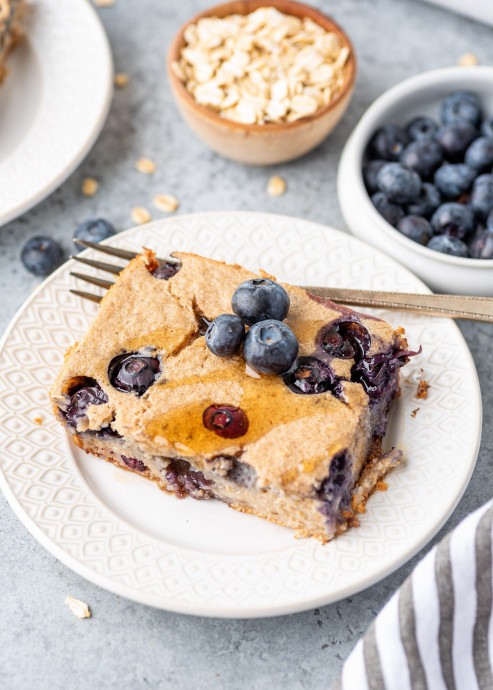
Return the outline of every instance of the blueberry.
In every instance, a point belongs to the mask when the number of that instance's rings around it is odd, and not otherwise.
[[[408,123],[405,128],[406,132],[412,140],[429,140],[433,138],[439,127],[438,123],[433,119],[423,116],[418,116]]]
[[[286,291],[278,282],[265,278],[256,278],[242,283],[236,290],[232,298],[232,307],[235,314],[247,325],[251,325],[257,322],[271,319],[282,321],[286,316],[289,310],[290,300]]]
[[[403,151],[400,157],[400,162],[405,166],[412,169],[416,172],[424,179],[429,178],[438,167],[442,164],[444,156],[442,147],[438,141],[432,139],[430,140],[423,139],[411,142]]]
[[[459,239],[448,235],[437,235],[432,237],[427,246],[430,249],[444,253],[460,257],[468,257],[468,250],[466,244]]]
[[[434,179],[434,184],[443,196],[447,199],[456,199],[468,192],[476,176],[477,171],[467,165],[462,163],[456,164],[447,164],[442,166],[435,172]]]
[[[45,276],[52,272],[62,261],[63,253],[59,244],[51,238],[46,236],[36,236],[27,241],[21,252],[21,259],[23,264],[27,270],[37,276]]]
[[[340,380],[332,371],[328,364],[314,357],[301,357],[296,360],[292,369],[284,375],[283,380],[292,392],[300,394],[318,394],[330,391],[339,396],[341,393]]]
[[[489,138],[493,137],[493,116],[488,117],[490,118],[485,119],[481,125],[480,129],[481,135]]]
[[[86,241],[98,243],[115,234],[116,231],[113,225],[105,219],[100,218],[96,219],[91,219],[84,222],[78,226],[74,234],[74,238]],[[80,251],[84,248],[76,246],[76,251]]]
[[[214,483],[210,480],[206,480],[202,472],[191,469],[190,463],[183,459],[173,459],[167,466],[163,474],[166,481],[166,490],[174,493],[176,497],[181,498],[190,496],[198,500],[206,500],[211,498],[215,495],[210,491],[210,487]]]
[[[243,351],[246,362],[256,371],[267,374],[282,374],[288,370],[298,355],[299,345],[295,335],[289,327],[281,321],[270,319],[254,323],[247,332],[244,343]]]
[[[440,143],[444,151],[445,158],[451,162],[462,162],[466,150],[472,142],[478,135],[478,131],[473,125],[468,122],[456,122],[442,127],[437,133],[437,139]]]
[[[140,472],[144,472],[147,468],[143,462],[134,458],[130,458],[123,455],[122,454],[121,458],[125,465],[131,469]]]
[[[100,405],[108,402],[108,398],[97,382],[89,378],[87,381],[89,385],[84,385],[71,392],[70,402],[65,412],[63,413],[69,424],[75,427],[77,426],[77,420],[85,416],[87,409],[90,405]]]
[[[406,206],[406,210],[409,215],[421,216],[429,218],[441,203],[441,196],[439,191],[433,184],[425,182],[422,186],[419,195],[416,200]]]
[[[393,203],[382,192],[378,192],[371,196],[371,200],[376,209],[388,223],[395,227],[400,219],[405,215],[401,206]]]
[[[446,98],[443,102],[441,110],[441,119],[445,125],[465,121],[470,123],[477,128],[482,120],[482,111],[480,102],[475,94],[468,92],[455,92]]]
[[[481,259],[493,259],[493,230],[487,230],[489,229],[483,231],[471,242],[469,250],[472,258]]]
[[[376,178],[381,168],[385,165],[387,161],[378,159],[376,159],[367,163],[363,168],[363,177],[366,189],[370,195],[378,191],[378,187],[377,185]]]
[[[476,178],[473,184],[469,199],[469,204],[478,217],[485,219],[493,208],[493,174],[483,174]]]
[[[108,369],[108,375],[111,385],[118,390],[124,392],[134,392],[139,396],[143,395],[146,390],[157,380],[160,372],[160,367],[159,360],[154,357],[142,356],[136,353],[125,353],[125,354],[117,356],[110,362]]]
[[[352,367],[351,372],[351,380],[361,385],[371,401],[375,401],[390,393],[394,390],[397,383],[397,370],[405,363],[395,356],[395,352],[381,352],[369,357],[363,359]]]
[[[157,279],[168,280],[176,274],[180,270],[181,266],[179,263],[166,262],[164,261],[159,263],[159,265],[151,271],[152,275]]]
[[[433,229],[429,221],[422,216],[408,215],[401,219],[396,228],[404,235],[410,239],[423,245],[426,245],[433,235]]]
[[[390,201],[399,204],[403,204],[408,203],[416,199],[419,195],[421,187],[421,180],[418,174],[413,170],[406,168],[400,163],[387,163],[380,171],[377,176],[377,184],[381,192],[385,194]]]
[[[488,171],[493,164],[493,137],[488,138],[483,136],[476,139],[472,142],[466,151],[465,156],[465,163],[480,173],[484,173]]]
[[[389,161],[397,161],[401,153],[410,140],[409,136],[402,128],[395,125],[385,125],[375,132],[369,143],[369,153],[371,158],[376,159],[381,159]]]
[[[491,231],[493,231],[493,208],[488,214],[487,218],[486,219],[486,228]]]
[[[226,357],[237,353],[245,337],[245,328],[243,323],[239,317],[231,314],[221,314],[213,320],[207,329],[205,336],[205,341],[208,348],[214,355],[221,357]]]
[[[249,425],[247,416],[241,408],[222,404],[224,405],[211,405],[203,412],[203,424],[208,430],[212,431],[222,438],[237,438],[246,434]]]
[[[475,228],[475,219],[474,214],[471,209],[462,204],[450,202],[442,205],[436,210],[431,219],[431,224],[435,233],[440,235],[444,234],[461,239],[474,232]]]
[[[254,468],[246,463],[238,460],[234,457],[230,456],[222,456],[227,461],[231,462],[230,469],[227,469],[227,478],[231,481],[245,487],[251,488],[254,487],[257,480],[257,474]],[[213,460],[217,461],[221,459],[221,456],[216,456]]]
[[[369,332],[363,325],[355,321],[340,321],[327,327],[322,328],[317,337],[317,340],[324,351],[334,357],[345,359],[359,359],[364,356],[370,347],[371,339]]]

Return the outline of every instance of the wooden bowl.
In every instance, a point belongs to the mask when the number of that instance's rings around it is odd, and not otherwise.
[[[353,47],[349,38],[333,20],[311,6],[289,0],[239,0],[218,5],[195,16],[183,26],[173,40],[168,52],[167,65],[168,75],[177,105],[185,120],[198,137],[214,151],[226,157],[243,163],[261,165],[271,165],[295,159],[314,149],[331,133],[341,119],[349,104],[354,87],[356,72],[356,61]],[[209,108],[198,104],[172,69],[172,64],[180,59],[181,50],[185,45],[184,32],[188,25],[196,23],[199,19],[210,16],[223,17],[235,14],[249,14],[259,7],[271,6],[283,13],[301,18],[310,18],[326,30],[338,34],[342,47],[347,46],[350,52],[345,71],[345,82],[333,100],[308,117],[289,123],[243,124],[222,117]]]

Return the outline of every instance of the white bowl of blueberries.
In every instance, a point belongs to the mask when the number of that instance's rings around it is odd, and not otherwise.
[[[400,83],[383,94],[368,109],[346,143],[338,170],[338,192],[342,213],[349,229],[356,236],[378,247],[410,268],[435,291],[459,294],[493,296],[493,67],[451,67],[423,73]]]

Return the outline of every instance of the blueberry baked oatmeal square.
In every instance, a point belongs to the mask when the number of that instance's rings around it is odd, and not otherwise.
[[[156,481],[159,488],[179,498],[216,499],[240,511],[253,514],[294,529],[298,536],[312,536],[325,543],[357,523],[368,497],[402,454],[397,448],[383,454],[381,446],[393,400],[399,393],[399,369],[411,357],[403,332],[383,321],[313,295],[300,288],[276,282],[272,277],[188,253],[174,253],[176,263],[160,262],[146,249],[125,268],[103,299],[85,338],[70,349],[50,394],[55,413],[79,447],[124,469]]]

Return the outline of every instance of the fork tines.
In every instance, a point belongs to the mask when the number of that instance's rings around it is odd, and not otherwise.
[[[87,248],[91,248],[104,253],[126,259],[131,260],[137,257],[138,253],[129,251],[106,245],[95,243],[88,241],[82,240],[78,238],[74,238],[74,242],[79,245]],[[169,256],[164,259],[157,259],[158,261],[179,264],[180,260],[171,256]]]
[[[77,245],[96,250],[109,255],[129,260],[136,258],[138,253],[130,251],[75,238],[74,241]],[[118,275],[125,267],[80,257],[75,255],[70,258],[81,263],[97,269],[116,275]],[[108,289],[115,283],[105,280],[75,272],[69,274],[80,280],[96,285],[105,289]],[[96,302],[102,301],[102,296],[96,295],[78,290],[70,289],[70,292],[78,296]],[[160,262],[165,262],[179,264],[180,260],[168,255],[165,259],[156,259]]]
[[[78,238],[74,238],[73,242],[78,245],[83,247],[95,249],[102,252],[106,253],[110,255],[130,260],[134,259],[138,254],[134,252],[104,245],[102,245],[88,241],[82,240]]]
[[[89,276],[75,272],[70,272],[70,275],[81,280],[95,285],[103,288],[108,289],[114,285],[113,281],[109,281],[102,279],[95,276]]]
[[[98,303],[103,299],[103,297],[90,293],[73,289],[69,289],[69,292],[75,295],[84,299]]]
[[[117,275],[122,271],[124,267],[97,261],[92,260],[77,256],[78,255],[71,255],[70,258],[81,263],[98,269],[104,271]]]

